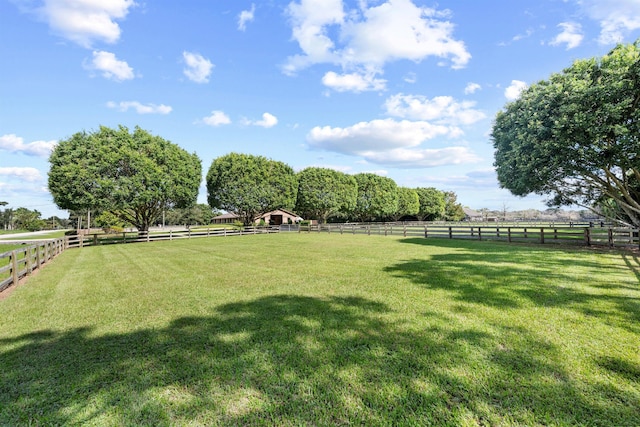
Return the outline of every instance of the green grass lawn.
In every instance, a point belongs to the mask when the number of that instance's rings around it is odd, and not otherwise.
[[[0,425],[416,425],[535,425],[640,426],[640,260],[633,254],[481,242],[357,235],[285,234],[210,238],[93,247],[66,251],[0,303]]]

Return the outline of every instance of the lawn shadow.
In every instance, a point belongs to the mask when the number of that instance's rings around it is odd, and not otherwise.
[[[403,243],[461,249],[443,254],[430,254],[427,258],[406,260],[386,267],[385,271],[430,289],[439,289],[452,293],[454,298],[462,302],[504,308],[518,308],[527,303],[542,307],[564,307],[592,316],[600,316],[609,323],[640,334],[640,286],[633,288],[610,281],[600,280],[601,284],[593,284],[593,278],[609,272],[617,274],[626,267],[606,266],[573,256],[573,252],[559,248],[547,249],[532,249],[528,246],[493,243],[461,247],[459,242],[445,240],[412,238],[400,240]],[[576,276],[571,267],[580,267],[582,276]],[[563,257],[549,256],[551,250],[568,256]],[[587,285],[600,289],[597,293],[586,290]],[[628,295],[628,291],[637,291],[638,297]],[[632,261],[625,257],[625,262],[628,266]],[[521,263],[517,262],[518,258],[526,259]]]
[[[563,369],[558,349],[518,330],[504,332],[521,338],[513,344],[499,347],[487,333],[456,325],[436,326],[419,332],[385,320],[390,313],[386,304],[361,298],[319,298],[291,295],[278,295],[224,305],[209,316],[182,317],[161,328],[98,336],[85,327],[66,332],[40,331],[0,342],[0,425],[106,424],[111,425],[382,425],[539,424],[640,425],[640,409],[633,405],[636,396],[628,390],[600,391],[590,384],[576,383]],[[470,354],[480,355],[481,360],[470,360]]]

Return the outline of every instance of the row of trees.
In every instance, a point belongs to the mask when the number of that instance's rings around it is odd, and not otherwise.
[[[43,219],[39,210],[31,210],[23,207],[15,208],[5,208],[0,210],[0,229],[7,230],[19,230],[38,231],[47,228],[52,228],[65,227],[68,222],[57,217],[53,216],[47,219]],[[9,204],[5,201],[0,201],[0,206],[4,207]]]
[[[454,193],[428,188],[413,189],[398,187],[392,179],[368,173],[350,175],[326,168],[308,168],[296,174],[287,164],[260,156],[232,153],[213,160],[206,177],[209,206],[195,205],[201,177],[201,162],[196,154],[190,154],[176,145],[137,127],[132,133],[124,126],[114,129],[102,126],[96,133],[79,132],[58,144],[50,156],[49,187],[57,206],[75,212],[93,212],[98,226],[129,224],[144,232],[164,214],[166,223],[209,222],[214,211],[219,209],[237,214],[247,226],[258,216],[275,209],[293,210],[305,218],[323,221],[336,217],[346,220],[365,221],[397,219],[407,215],[425,220],[444,219],[457,220],[465,216]]]
[[[237,213],[245,224],[251,224],[258,215],[279,208],[292,210],[307,219],[314,219],[325,222],[331,218],[354,221],[398,220],[403,217],[412,217],[422,220],[460,220],[465,216],[454,192],[443,192],[433,188],[412,188],[399,187],[392,179],[369,173],[351,175],[327,168],[309,167],[296,174],[292,168],[285,163],[254,155],[232,153],[213,160],[206,178],[209,205],[213,208]]]

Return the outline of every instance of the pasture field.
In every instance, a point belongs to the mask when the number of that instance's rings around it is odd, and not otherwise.
[[[633,253],[472,241],[356,235],[283,233],[100,246],[67,250],[0,302],[0,425],[222,425],[373,425],[443,426],[529,425],[640,426],[640,259]]]

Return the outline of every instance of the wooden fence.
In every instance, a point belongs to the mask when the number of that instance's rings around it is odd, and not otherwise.
[[[611,227],[567,226],[527,226],[515,225],[503,226],[499,225],[491,226],[431,224],[419,224],[375,223],[369,224],[361,223],[359,224],[328,224],[299,226],[299,232],[321,232],[347,234],[390,235],[400,235],[406,237],[489,240],[500,240],[510,242],[524,242],[546,244],[565,244],[590,246],[595,245],[613,247],[640,247],[639,229]]]
[[[201,228],[175,231],[171,230],[164,232],[130,232],[106,234],[94,234],[66,236],[66,242],[68,248],[80,248],[90,246],[124,243],[147,242],[156,241],[185,239],[203,237],[221,237],[276,233],[280,232],[280,228],[276,226],[267,226],[265,227],[223,228]]]
[[[0,291],[4,290],[11,285],[16,283],[25,276],[30,274],[37,269],[51,260],[65,249],[65,239],[58,239],[38,242],[28,245],[25,244],[24,247],[0,254]]]

